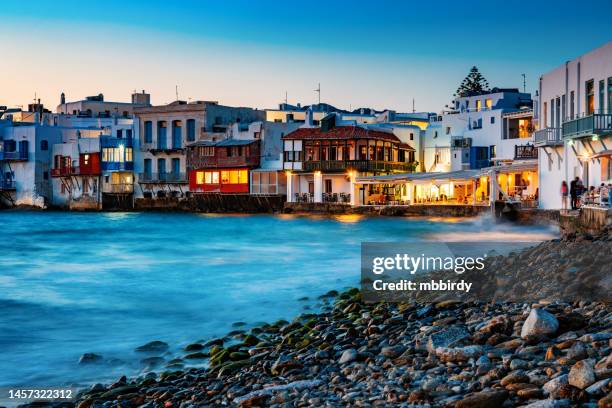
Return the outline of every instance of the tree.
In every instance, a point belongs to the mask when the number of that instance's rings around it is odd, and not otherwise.
[[[476,66],[473,66],[470,71],[470,72],[462,82],[456,92],[456,97],[462,97],[481,94],[485,92],[489,91],[489,86],[488,82],[480,72]]]

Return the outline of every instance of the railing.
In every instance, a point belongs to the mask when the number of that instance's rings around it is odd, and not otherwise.
[[[385,161],[361,160],[327,160],[325,161],[305,161],[303,164],[305,171],[344,171],[348,170],[365,171],[398,171],[409,172],[414,171],[415,167],[416,167],[414,163],[393,162]]]
[[[560,144],[562,143],[561,132],[561,128],[547,128],[535,131],[535,145],[540,146]]]
[[[538,159],[538,149],[533,145],[528,144],[526,145],[519,145],[515,146],[515,153],[514,158],[515,160],[526,159]]]
[[[142,183],[188,183],[188,178],[186,173],[139,173],[139,182]]]
[[[27,161],[29,156],[28,155],[28,151],[0,151],[0,160],[4,160]]]
[[[133,191],[133,184],[123,183],[119,184],[111,184],[106,186],[104,192],[113,193],[132,193]]]
[[[564,138],[568,138],[604,134],[612,134],[612,113],[596,113],[593,114],[565,122],[562,125],[562,133]]]
[[[322,193],[322,203],[341,203],[346,204],[350,203],[351,199],[350,193]],[[314,202],[314,193],[295,193],[294,198],[295,202],[302,203],[310,203]]]
[[[51,177],[71,176],[80,174],[80,170],[78,166],[76,167],[69,167],[55,168],[51,169]]]
[[[16,181],[14,180],[6,180],[0,179],[0,190],[16,190]]]

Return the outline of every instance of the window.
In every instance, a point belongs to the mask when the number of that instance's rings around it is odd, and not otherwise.
[[[551,127],[557,127],[558,125],[559,124],[555,125],[555,121],[554,104],[555,104],[554,99],[551,99],[550,102],[550,113],[551,123]]]
[[[132,137],[132,129],[127,129],[126,132],[126,137],[127,139],[131,139]]]
[[[228,157],[232,157],[233,150],[232,147],[227,147],[226,150],[226,156]]]
[[[145,121],[144,124],[144,143],[152,143],[153,141],[152,128],[152,121]]]
[[[567,118],[567,114],[566,109],[567,111],[566,102],[566,96],[564,93],[561,98],[561,105],[562,111],[561,115],[562,121],[565,121]]]
[[[434,136],[432,137],[437,138],[438,136],[438,131],[434,131]]]
[[[332,180],[330,179],[325,179],[325,193],[332,193]]]
[[[599,83],[599,98],[598,105],[599,103],[598,109],[600,113],[604,113],[605,89],[605,84],[604,80],[600,80]]]
[[[221,181],[223,184],[227,184],[230,182],[229,171],[221,171]]]
[[[84,166],[88,166],[90,161],[90,155],[88,154],[84,154],[83,157],[83,164]]]
[[[41,140],[40,147],[41,150],[43,151],[47,151],[48,149],[48,141],[46,140]]]
[[[490,118],[490,123],[493,124],[495,123],[495,118],[496,117],[492,116]]]
[[[214,147],[210,146],[200,146],[198,149],[199,156],[214,156]]]
[[[486,109],[490,110],[492,107],[492,99],[486,99],[485,101],[485,105]]]
[[[125,161],[128,162],[132,162],[133,160],[133,151],[131,147],[129,147],[125,149]]]
[[[158,173],[161,174],[165,174],[166,172],[166,163],[165,159],[161,158],[157,160],[158,166]]]
[[[201,171],[197,171],[196,174],[196,184],[204,184],[204,176],[205,172]]]
[[[480,111],[482,107],[482,101],[480,100],[476,100],[476,111]]]
[[[543,102],[543,125],[544,127],[548,127],[548,123],[547,118],[548,114],[547,102]]]
[[[575,95],[574,91],[571,91],[570,94],[570,119],[572,119],[574,118],[575,110]]]
[[[495,158],[496,156],[496,147],[495,145],[491,145],[489,148],[489,157],[491,158]]]
[[[84,177],[82,185],[83,186],[82,191],[83,189],[83,193],[88,193],[89,185],[89,179]]]
[[[585,82],[585,91],[586,111],[586,115],[590,115],[594,113],[594,80],[590,80]]]
[[[410,133],[410,140],[413,141],[414,139],[414,134],[412,133]]]
[[[186,123],[187,127],[187,140],[190,141],[195,141],[195,120],[193,119],[188,119]]]
[[[451,132],[451,127],[446,127],[446,135],[449,135]]]
[[[150,159],[144,159],[144,174],[150,176],[152,173],[152,160]]]
[[[219,172],[211,172],[211,183],[214,184],[219,184]]]
[[[116,133],[116,137],[120,139],[121,138],[123,138],[123,130],[121,129],[117,129]]]
[[[48,180],[49,179],[49,175],[48,171],[44,171],[43,174],[43,178],[44,180]]]

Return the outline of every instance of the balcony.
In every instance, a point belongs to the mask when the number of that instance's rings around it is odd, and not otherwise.
[[[562,124],[562,134],[563,138],[574,138],[587,137],[595,135],[605,135],[612,134],[612,113],[596,113],[587,116],[567,121]]]
[[[535,146],[552,146],[559,145],[563,144],[561,133],[561,128],[547,128],[535,131]]]
[[[64,177],[75,176],[80,174],[80,170],[79,167],[63,167],[61,168],[55,168],[51,169],[51,177]]]
[[[8,180],[0,179],[0,191],[12,191],[16,190],[16,181],[14,180]]]
[[[537,159],[538,157],[538,150],[535,145],[528,144],[526,145],[519,145],[515,146],[514,160]]]
[[[29,156],[28,155],[28,151],[0,151],[0,161],[4,160],[5,161],[27,161]]]
[[[150,184],[184,184],[188,183],[188,178],[186,173],[139,173],[139,183]]]
[[[133,193],[133,184],[129,183],[121,183],[117,184],[108,184],[104,187],[103,192],[104,193],[119,194],[129,194]]]
[[[413,172],[416,166],[414,163],[395,162],[385,161],[361,160],[328,160],[326,161],[305,161],[303,164],[305,171],[341,172],[349,170],[354,170],[362,172]]]

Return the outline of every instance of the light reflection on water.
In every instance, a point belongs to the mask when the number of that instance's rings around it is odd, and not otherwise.
[[[31,385],[50,386],[111,380],[122,374],[138,374],[142,367],[133,348],[156,339],[170,342],[173,354],[190,342],[222,335],[232,330],[232,323],[239,321],[252,325],[264,321],[290,319],[308,307],[316,307],[317,297],[329,290],[357,286],[359,279],[360,245],[362,241],[402,241],[452,238],[482,240],[497,236],[524,241],[553,238],[557,233],[554,229],[496,225],[485,219],[406,218],[392,217],[367,218],[357,215],[307,217],[291,215],[252,215],[119,213],[0,212],[0,236],[3,242],[0,261],[0,386]],[[77,364],[80,354],[93,351],[115,361],[109,366],[82,367]]]

